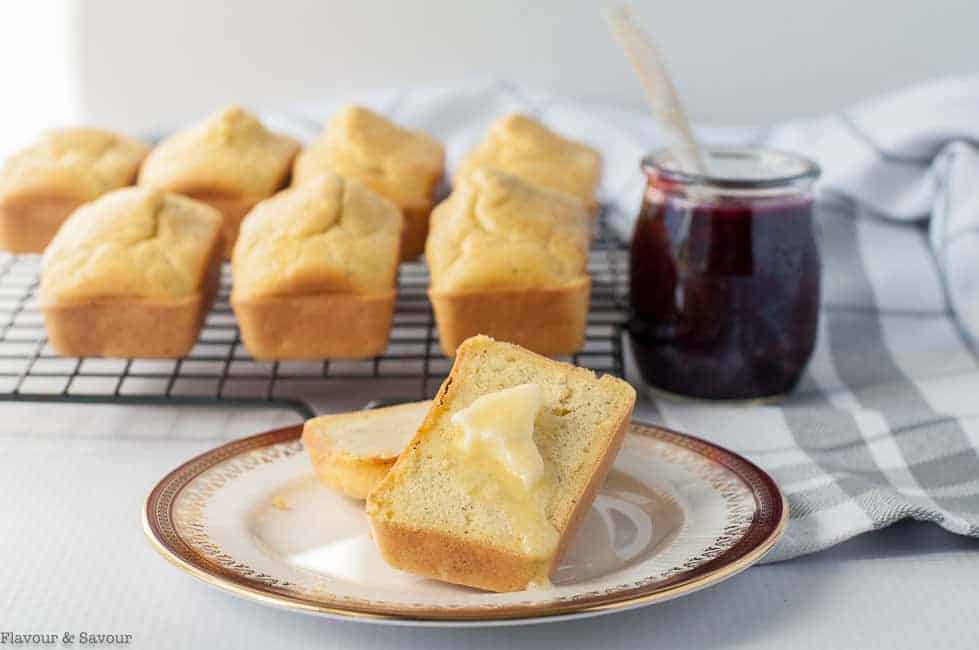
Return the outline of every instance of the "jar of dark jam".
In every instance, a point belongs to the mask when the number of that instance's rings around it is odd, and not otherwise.
[[[632,240],[630,259],[631,305],[629,328],[632,350],[643,379],[654,388],[689,397],[736,400],[775,397],[793,390],[815,348],[820,297],[820,258],[815,237],[812,210],[812,185],[821,172],[814,162],[785,152],[755,149],[721,149],[707,152],[710,175],[682,173],[667,152],[654,153],[643,160],[642,168],[647,177],[647,188]]]

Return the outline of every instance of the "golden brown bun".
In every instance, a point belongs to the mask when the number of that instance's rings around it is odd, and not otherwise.
[[[338,112],[329,122],[323,135],[304,150],[296,159],[293,171],[293,183],[297,185],[317,176],[324,170],[331,170],[345,177],[358,180],[398,205],[406,217],[401,259],[415,259],[421,254],[428,228],[428,219],[444,167],[444,149],[437,140],[425,133],[402,128],[364,107],[348,106]]]
[[[0,248],[17,253],[42,252],[63,222],[77,207],[96,198],[109,191],[132,184],[135,180],[139,166],[150,149],[144,144],[123,136],[94,128],[65,128],[45,132],[35,142],[9,157],[0,170]]]
[[[363,499],[387,473],[413,436],[431,405],[431,400],[363,411],[321,416],[308,420],[304,426],[302,438],[304,446],[309,455],[316,475],[323,484],[352,498]]]
[[[436,396],[423,424],[389,473],[368,496],[367,507],[375,540],[384,559],[396,568],[432,578],[494,591],[517,591],[545,582],[560,560],[575,529],[591,505],[612,464],[629,425],[636,392],[626,382],[542,357],[514,345],[476,336],[460,346],[451,373]],[[543,461],[543,476],[530,487],[507,480],[491,462],[481,462],[458,451],[462,431],[452,423],[453,416],[482,396],[526,383],[539,384],[543,403],[534,425],[533,439]],[[537,536],[538,531],[549,531],[553,536]]]
[[[328,293],[303,296],[276,296],[232,303],[245,347],[255,359],[265,360],[340,359],[358,359],[378,356],[386,350],[392,324],[395,299],[395,291],[380,294]]]
[[[539,122],[520,114],[511,114],[496,121],[491,127],[484,141],[472,150],[461,163],[456,171],[453,184],[458,184],[482,166],[493,167],[517,176],[528,182],[573,196],[583,202],[591,212],[597,204],[596,193],[601,177],[601,155],[594,149],[582,143],[562,137]]]
[[[254,116],[237,106],[230,106],[214,113],[205,120],[162,141],[148,156],[139,174],[139,184],[156,187],[200,200],[218,209],[224,216],[225,257],[228,257],[235,241],[241,220],[256,203],[270,196],[287,184],[293,161],[300,148],[299,143],[290,137],[268,131]]]
[[[431,275],[430,297],[436,316],[443,351],[450,356],[462,341],[477,334],[484,334],[525,346],[540,353],[555,356],[574,353],[583,343],[590,285],[587,268],[590,217],[579,201],[560,193],[531,185],[518,178],[495,169],[485,168],[476,171],[456,187],[452,195],[433,211],[431,232],[425,249]]]
[[[557,288],[534,288],[507,290],[448,293],[430,292],[430,298],[437,323],[441,348],[450,357],[464,340],[485,332],[498,339],[517,343],[546,356],[562,356],[572,354],[583,346],[590,292],[590,279],[586,277],[572,284]]]
[[[386,347],[393,310],[402,218],[397,206],[358,182],[327,171],[302,185],[288,189],[257,205],[245,219],[233,254],[231,303],[238,318],[244,345],[254,357],[265,359],[354,358],[378,355]]]
[[[220,271],[221,215],[209,206],[178,195],[167,194],[155,189],[134,187],[113,191],[75,211],[59,230],[43,256],[41,276],[41,305],[50,341],[57,352],[66,356],[177,357],[190,352],[217,289]]]

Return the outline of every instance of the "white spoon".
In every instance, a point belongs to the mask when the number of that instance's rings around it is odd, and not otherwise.
[[[681,171],[709,175],[709,168],[706,156],[692,134],[687,116],[683,108],[662,56],[657,47],[639,25],[632,11],[625,4],[606,8],[603,12],[616,39],[624,50],[638,77],[649,105],[667,136],[670,150]]]

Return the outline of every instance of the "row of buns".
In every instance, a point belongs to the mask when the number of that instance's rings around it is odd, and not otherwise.
[[[94,128],[71,128],[46,131],[37,141],[9,158],[0,173],[0,248],[19,253],[42,252],[60,225],[76,208],[112,190],[136,184],[194,198],[218,209],[222,214],[226,258],[230,255],[241,221],[256,204],[291,184],[301,184],[328,170],[359,180],[396,203],[405,215],[411,237],[402,248],[405,259],[415,259],[423,249],[428,216],[445,166],[443,145],[427,134],[402,128],[361,107],[347,107],[332,118],[322,136],[304,149],[291,137],[268,130],[257,118],[236,105],[217,112],[202,121],[165,139],[152,149],[130,138]]]
[[[232,302],[247,350],[258,359],[369,357],[383,352],[391,328],[398,260],[415,258],[424,248],[431,273],[430,295],[444,352],[450,355],[461,340],[482,332],[552,355],[570,354],[582,345],[590,284],[586,269],[589,234],[601,164],[598,154],[585,145],[563,138],[527,116],[511,115],[499,120],[457,168],[453,193],[432,211],[444,166],[444,149],[432,136],[400,127],[365,108],[347,107],[332,118],[324,134],[303,151],[293,139],[271,132],[244,110],[233,106],[165,140],[152,150],[128,138],[92,129],[52,131],[8,161],[0,173],[0,246],[16,251],[46,249],[42,267],[41,302],[51,343],[59,353],[71,356],[174,357],[188,352],[216,291],[222,257],[232,256]]]

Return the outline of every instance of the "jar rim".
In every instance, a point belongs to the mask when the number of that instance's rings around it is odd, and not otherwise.
[[[805,156],[778,149],[743,147],[712,147],[704,150],[711,159],[734,161],[753,161],[771,168],[781,166],[792,169],[790,172],[776,173],[755,177],[739,177],[688,172],[670,166],[670,162],[675,162],[670,149],[659,149],[643,157],[640,164],[642,171],[648,175],[653,173],[662,178],[686,185],[704,185],[727,189],[749,190],[781,187],[806,180],[814,181],[821,175],[821,169],[817,163]]]

